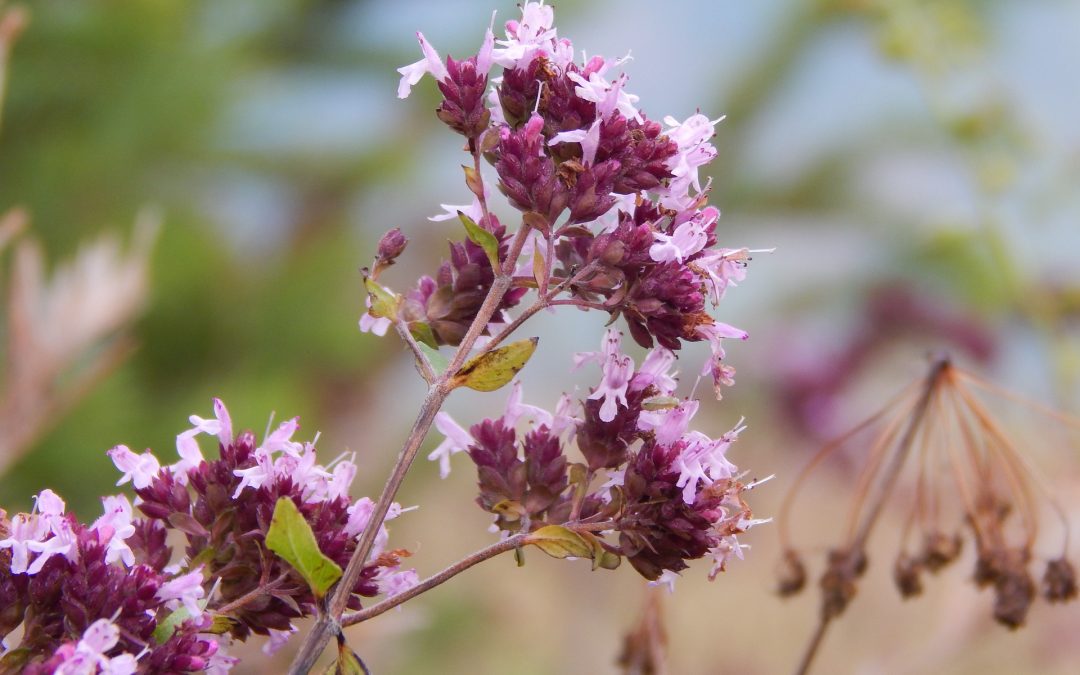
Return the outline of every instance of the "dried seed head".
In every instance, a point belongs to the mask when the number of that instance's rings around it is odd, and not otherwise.
[[[1043,579],[1043,594],[1048,602],[1064,602],[1075,599],[1077,595],[1077,585],[1075,569],[1068,560],[1064,557],[1048,562]]]
[[[893,577],[901,596],[905,599],[921,595],[923,590],[921,579],[921,574],[924,568],[923,560],[901,552],[894,563]]]
[[[931,532],[926,534],[923,545],[923,549],[919,556],[922,563],[929,572],[935,573],[958,558],[962,550],[962,539],[958,532],[950,537],[941,532]]]
[[[995,584],[994,619],[1013,630],[1022,626],[1035,595],[1036,589],[1035,584],[1026,568],[1030,557],[1028,550],[1021,548],[1001,550],[995,561],[999,564]]]
[[[789,549],[784,554],[779,564],[777,573],[778,581],[777,593],[783,597],[787,597],[797,594],[805,587],[807,576],[805,567],[800,557],[796,551]]]
[[[857,592],[856,581],[866,569],[867,561],[865,554],[860,551],[850,551],[843,549],[834,549],[829,552],[829,560],[827,569],[820,582],[823,593],[822,616],[827,619],[834,618],[842,614]]]

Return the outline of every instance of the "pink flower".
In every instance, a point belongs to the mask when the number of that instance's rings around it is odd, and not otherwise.
[[[699,402],[695,400],[688,400],[671,409],[655,411],[644,411],[640,414],[638,422],[640,429],[654,432],[656,442],[661,445],[670,445],[676,442],[686,433],[690,421],[698,410]]]
[[[226,636],[203,636],[202,641],[211,645],[212,650],[209,654],[209,661],[206,666],[205,675],[226,675],[239,662],[238,658],[228,655],[226,647],[231,645],[231,639]]]
[[[42,515],[46,522],[51,524],[64,514],[66,505],[62,498],[50,489],[45,489],[35,497],[35,510]]]
[[[597,118],[587,129],[580,129],[565,131],[556,134],[548,141],[548,145],[576,142],[581,144],[582,150],[582,161],[587,167],[594,164],[599,144],[601,119]]]
[[[305,501],[318,501],[325,492],[326,482],[332,475],[317,463],[317,456],[315,447],[311,442],[302,444],[300,451],[296,454],[287,451],[275,460],[273,471],[274,476],[280,479],[288,478],[296,485],[302,488]]]
[[[445,479],[450,474],[450,456],[465,450],[474,442],[473,438],[445,412],[440,412],[435,416],[434,424],[437,430],[445,436],[444,440],[427,456],[430,461],[438,461],[440,468],[440,477]]]
[[[124,445],[118,445],[111,449],[107,453],[117,468],[124,474],[116,485],[121,485],[130,481],[137,490],[149,486],[160,470],[160,464],[154,455],[148,450],[141,455],[137,455]]]
[[[677,388],[677,381],[674,373],[669,372],[676,361],[676,355],[670,350],[663,347],[658,347],[649,351],[640,368],[631,381],[630,388],[636,391],[644,389],[650,385],[654,386],[664,395],[670,395]]]
[[[684,488],[683,495],[684,503],[692,505],[696,500],[698,481],[707,486],[716,480],[733,477],[736,467],[725,456],[726,451],[737,438],[738,434],[746,428],[741,419],[739,424],[719,439],[713,440],[698,432],[692,432],[686,446],[676,459],[673,466],[679,470],[679,477],[676,486]]]
[[[365,496],[355,502],[348,510],[349,518],[343,530],[346,536],[359,537],[366,528],[374,511],[375,503]],[[376,557],[383,551],[389,539],[389,534],[384,522],[380,525],[372,547],[371,556]],[[392,505],[387,517],[388,521],[394,505]],[[397,506],[397,516],[401,511],[400,506]]]
[[[668,235],[661,232],[655,232],[655,243],[650,248],[650,257],[657,262],[675,261],[681,263],[687,258],[702,250],[707,242],[707,234],[701,224],[695,220],[690,220],[676,227],[672,235]]]
[[[158,589],[156,597],[160,600],[171,604],[174,608],[178,605],[183,605],[191,617],[196,618],[201,617],[203,610],[198,601],[204,597],[202,566],[193,571],[177,577],[170,581],[166,582]]]
[[[627,93],[622,89],[628,79],[624,74],[617,78],[614,83],[610,83],[598,72],[591,72],[587,79],[577,72],[568,72],[567,77],[576,83],[575,93],[581,98],[595,103],[601,119],[608,119],[616,108],[625,118],[643,121],[641,116],[635,105],[640,100],[638,96]]]
[[[299,630],[295,627],[291,623],[288,630],[284,630],[268,629],[268,636],[269,638],[262,648],[262,652],[267,655],[273,655],[284,646],[291,636]]]
[[[334,467],[330,477],[326,484],[325,495],[325,499],[330,500],[348,496],[349,489],[355,477],[357,470],[355,463],[349,460],[340,460]]]
[[[223,402],[219,398],[214,398],[213,403],[215,419],[205,419],[193,414],[188,420],[195,426],[193,430],[199,433],[204,433],[217,436],[221,444],[227,445],[233,441],[233,435],[231,418]]]
[[[615,418],[620,401],[624,407],[628,405],[626,395],[627,388],[634,373],[634,363],[631,357],[621,353],[621,332],[609,328],[605,335],[601,352],[582,352],[574,355],[574,367],[577,368],[586,363],[600,362],[602,370],[602,381],[588,398],[592,400],[603,400],[599,416],[602,421],[609,422]]]
[[[494,62],[506,68],[515,68],[529,64],[537,53],[542,53],[553,57],[558,49],[556,31],[553,27],[554,16],[552,7],[539,2],[526,2],[522,7],[522,17],[520,21],[512,20],[505,23],[506,39],[495,42],[502,47],[493,49],[492,58]]]
[[[205,460],[196,438],[199,434],[206,434],[216,436],[222,445],[227,445],[233,441],[233,432],[231,418],[223,402],[217,398],[212,399],[215,418],[207,419],[193,414],[188,418],[193,428],[183,432],[176,437],[176,448],[181,460],[169,466],[169,470],[181,485],[186,485],[190,472],[198,468]]]
[[[65,518],[55,522],[50,526],[53,536],[43,541],[26,541],[27,550],[38,554],[37,558],[29,566],[26,570],[27,575],[33,575],[40,571],[51,557],[55,555],[62,555],[72,562],[77,558],[78,552],[76,546],[76,536],[71,527],[70,523]]]
[[[415,569],[404,570],[388,568],[383,568],[380,572],[377,578],[381,592],[387,597],[397,595],[415,586],[420,582],[419,577]]]
[[[98,619],[87,628],[76,646],[66,645],[56,652],[62,655],[63,659],[53,672],[57,675],[79,675],[99,673],[106,675],[131,675],[137,671],[137,657],[125,653],[110,658],[106,654],[119,643],[120,628],[107,619]]]
[[[572,438],[581,420],[573,414],[578,408],[578,403],[567,394],[564,393],[557,402],[551,427],[551,433],[557,437],[561,437],[564,432],[569,432],[567,436]]]
[[[248,487],[257,489],[266,483],[272,481],[275,475],[273,459],[269,451],[258,447],[253,454],[256,464],[246,469],[236,469],[233,473],[242,479],[233,494],[234,499],[238,498],[244,489]]]
[[[278,425],[280,426],[269,434],[264,440],[260,448],[271,453],[280,451],[284,451],[295,455],[299,455],[302,449],[302,444],[291,440],[292,436],[299,428],[299,417],[294,417]]]
[[[133,517],[132,507],[125,495],[103,497],[104,514],[95,521],[90,528],[99,532],[99,540],[103,539],[107,549],[106,558],[106,564],[121,560],[125,566],[130,567],[135,563],[134,553],[126,543],[126,539],[132,536],[136,531],[132,521]]]
[[[588,398],[592,400],[603,400],[599,415],[601,421],[608,422],[614,420],[620,403],[624,406],[628,405],[626,395],[627,387],[634,371],[633,360],[628,356],[611,357],[604,365],[602,381]]]
[[[705,284],[715,306],[721,300],[729,286],[734,286],[746,277],[746,262],[749,257],[749,249],[718,249],[708,251],[692,262],[691,266],[708,278]]]
[[[703,192],[697,169],[713,160],[717,153],[715,147],[708,142],[715,133],[715,126],[722,118],[710,120],[699,112],[681,123],[669,116],[664,118],[664,123],[672,127],[665,132],[678,146],[678,153],[670,158],[667,164],[674,177],[666,188],[656,191],[662,195],[661,203],[664,207],[680,211],[692,206],[696,198],[689,195],[691,185],[698,194]]]
[[[170,471],[181,485],[186,485],[189,473],[198,468],[204,459],[195,437],[201,431],[197,428],[188,430],[177,435],[176,440],[177,452],[181,459],[169,467]]]
[[[427,218],[429,221],[436,222],[455,220],[459,220],[459,212],[463,213],[476,223],[480,223],[483,219],[484,215],[482,205],[478,198],[474,196],[471,204],[467,205],[439,204],[444,212]],[[484,186],[485,196],[488,192],[486,182]]]
[[[665,569],[657,579],[648,582],[648,586],[667,586],[669,593],[674,593],[676,581],[680,578],[679,574],[671,570]]]
[[[402,76],[398,88],[398,98],[403,99],[408,97],[413,86],[418,83],[425,73],[430,73],[438,82],[446,79],[449,75],[445,64],[434,49],[421,33],[417,31],[417,37],[419,41],[424,58],[414,63],[397,69]]]
[[[11,549],[11,562],[10,569],[13,574],[21,574],[26,572],[28,567],[30,550],[28,544],[32,542],[40,542],[50,531],[47,523],[37,515],[17,514],[11,519],[9,537],[0,541],[0,550],[7,548]]]
[[[513,428],[522,417],[527,417],[538,425],[548,426],[549,430],[553,425],[553,417],[551,413],[537,406],[522,403],[523,395],[522,386],[520,380],[515,380],[511,386],[511,393],[507,401],[502,421],[508,428]]]
[[[622,333],[614,328],[609,328],[605,333],[601,345],[601,351],[597,352],[578,352],[573,355],[573,369],[575,370],[588,363],[596,363],[602,366],[613,356],[621,356],[621,341]]]
[[[726,338],[744,340],[749,338],[749,334],[742,330],[721,322],[715,322],[708,324],[702,324],[696,327],[697,334],[704,338],[709,342],[714,358],[719,359],[724,359],[725,353],[722,344],[722,340]]]

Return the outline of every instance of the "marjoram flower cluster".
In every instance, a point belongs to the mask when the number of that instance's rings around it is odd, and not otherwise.
[[[402,68],[398,95],[404,99],[427,73],[435,79],[442,98],[435,114],[463,139],[475,162],[465,181],[473,196],[471,205],[449,206],[434,221],[461,219],[469,231],[434,277],[425,276],[388,312],[371,298],[360,329],[382,335],[395,323],[400,333],[430,348],[459,344],[476,318],[502,266],[514,272],[478,343],[483,354],[540,308],[570,306],[623,319],[634,342],[650,350],[639,366],[621,350],[621,332],[608,329],[600,352],[577,354],[575,364],[597,363],[603,377],[582,402],[564,396],[554,413],[522,403],[519,380],[501,418],[484,420],[467,431],[441,412],[434,423],[447,438],[431,455],[447,475],[450,454],[466,451],[478,468],[480,506],[495,515],[495,528],[506,536],[554,524],[586,526],[613,566],[623,556],[647,579],[671,581],[688,560],[712,556],[715,574],[740,547],[734,536],[754,524],[735,466],[724,456],[742,425],[715,440],[688,427],[699,401],[676,398],[675,356],[686,342],[708,342],[712,353],[700,374],[711,376],[718,399],[722,386],[733,384],[735,370],[725,363],[724,339],[746,339],[747,333],[712,318],[705,309],[744,277],[750,250],[717,247],[718,210],[707,204],[709,184],[702,185],[698,170],[715,157],[715,121],[698,112],[681,122],[671,117],[655,122],[637,108],[638,97],[626,91],[627,75],[613,73],[629,60],[595,56],[577,63],[571,41],[557,36],[551,6],[527,1],[521,19],[507,22],[505,38],[497,41],[489,28],[478,53],[463,60],[443,59],[419,32],[422,60]],[[482,159],[496,173],[498,189],[521,215],[521,227],[511,232],[489,209],[490,196],[483,180]],[[369,278],[374,279],[405,249],[405,239],[396,228],[385,234]],[[532,291],[537,301],[515,318],[509,313]],[[585,462],[572,462],[565,453],[575,444]],[[534,425],[519,432],[517,422],[528,418]]]
[[[286,562],[267,549],[265,541],[278,499],[290,498],[311,527],[321,551],[340,565],[346,564],[372,512],[370,499],[353,500],[347,495],[357,467],[342,456],[330,468],[317,464],[314,443],[291,440],[299,425],[296,417],[281,424],[260,443],[249,430],[234,435],[229,413],[219,399],[214,401],[214,418],[191,417],[193,427],[177,436],[178,462],[164,466],[149,450],[139,455],[120,444],[107,453],[123,475],[118,484],[131,483],[137,495],[133,505],[125,495],[104,497],[104,514],[91,523],[80,522],[51,489],[39,493],[32,513],[0,518],[0,635],[6,639],[2,667],[27,673],[62,673],[227,672],[236,661],[225,653],[229,643],[256,634],[269,637],[263,651],[273,653],[296,631],[291,621],[316,613],[315,600],[307,582]],[[383,527],[377,540],[377,554],[354,588],[350,607],[359,608],[360,598],[400,592],[416,582],[415,572],[399,568],[406,551],[384,551],[388,535]],[[205,460],[195,437],[201,434],[213,435],[219,443],[219,459]],[[21,642],[8,645],[6,638],[21,625]]]

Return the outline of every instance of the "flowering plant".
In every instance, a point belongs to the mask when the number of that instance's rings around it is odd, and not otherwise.
[[[744,428],[741,423],[718,439],[689,428],[699,401],[678,395],[677,354],[687,342],[707,342],[712,356],[695,373],[711,377],[716,395],[734,383],[734,370],[725,362],[724,339],[746,339],[746,333],[715,319],[705,310],[744,278],[751,251],[717,247],[718,210],[707,204],[709,189],[697,172],[717,155],[711,140],[716,122],[701,114],[655,122],[639,110],[625,74],[613,75],[627,60],[595,56],[577,63],[571,41],[557,36],[551,6],[527,1],[499,41],[489,27],[476,55],[444,61],[418,32],[423,59],[402,68],[398,96],[404,99],[426,74],[433,76],[443,97],[436,116],[466,141],[465,181],[473,200],[431,220],[459,220],[464,231],[437,272],[400,294],[382,284],[381,274],[403,256],[408,241],[397,228],[385,233],[364,279],[368,306],[359,328],[384,336],[392,327],[411,352],[429,389],[380,498],[354,500],[347,494],[356,469],[346,457],[319,466],[313,444],[292,441],[298,420],[287,420],[260,442],[249,432],[234,434],[226,407],[215,399],[213,418],[191,417],[193,427],[177,436],[178,462],[164,467],[155,456],[118,446],[108,453],[135,491],[139,518],[126,496],[105,498],[106,514],[89,525],[78,521],[51,490],[39,494],[34,512],[1,520],[0,631],[23,627],[22,639],[5,653],[3,663],[32,672],[225,671],[233,664],[225,647],[252,634],[268,636],[267,650],[279,648],[303,616],[316,617],[291,669],[307,673],[332,637],[339,639],[338,672],[363,672],[365,665],[345,646],[341,628],[375,617],[494,555],[532,545],[555,557],[591,559],[594,568],[615,569],[624,558],[649,582],[671,584],[692,559],[712,558],[711,578],[743,550],[736,536],[756,523],[742,495],[749,487],[725,454]],[[385,522],[403,512],[393,499],[433,425],[446,437],[430,455],[447,475],[452,454],[466,452],[478,469],[478,505],[492,515],[500,540],[423,581],[400,564],[408,551],[387,549]],[[575,354],[574,367],[597,365],[601,379],[581,401],[564,394],[553,412],[523,403],[521,372],[539,339],[509,340],[537,312],[563,306],[604,313],[612,323],[621,317],[633,341],[649,352],[638,362],[621,350],[622,332],[609,327],[598,351]],[[462,387],[491,392],[511,386],[504,414],[463,428],[440,409],[452,390]],[[484,164],[521,220],[515,230],[504,225],[494,213]],[[219,458],[204,459],[196,439],[202,433],[219,439]]]

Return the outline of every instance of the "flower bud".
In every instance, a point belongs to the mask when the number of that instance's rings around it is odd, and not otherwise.
[[[378,246],[378,254],[377,265],[382,266],[389,266],[402,254],[407,245],[408,241],[398,228],[393,228],[384,234],[380,240]]]

